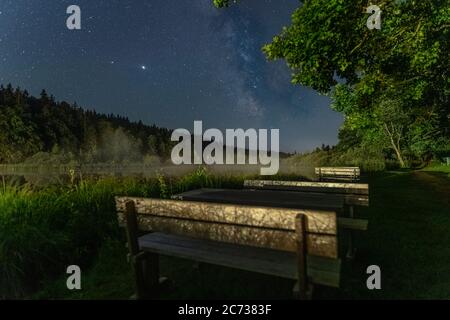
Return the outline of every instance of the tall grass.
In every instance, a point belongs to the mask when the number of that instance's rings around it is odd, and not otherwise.
[[[76,264],[81,267],[88,266],[96,256],[99,249],[106,240],[121,238],[122,234],[117,224],[114,199],[116,195],[169,198],[172,194],[196,188],[207,187],[241,187],[244,177],[222,177],[212,176],[204,169],[200,168],[196,171],[181,178],[168,178],[161,174],[151,179],[141,179],[129,178],[119,179],[109,178],[87,180],[64,186],[49,186],[37,189],[26,185],[18,186],[3,184],[0,190],[0,298],[16,298],[25,296],[37,290],[44,281],[64,273],[67,265]]]
[[[434,161],[436,162],[431,163],[431,165],[422,169],[424,171],[432,171],[436,172],[447,173],[449,178],[450,176],[450,165],[448,165],[445,163]]]
[[[98,182],[89,183],[84,182],[72,187],[50,187],[34,191],[26,186],[4,186],[0,192],[0,298],[13,298],[22,296],[39,286],[40,281],[47,276],[63,272],[65,267],[73,262],[83,265],[89,263],[102,241],[107,237],[113,237],[118,235],[118,229],[114,219],[113,187],[110,183]]]

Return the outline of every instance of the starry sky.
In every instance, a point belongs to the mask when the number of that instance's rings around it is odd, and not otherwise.
[[[44,88],[59,101],[77,102],[80,106],[100,112],[125,115],[134,120],[169,128],[185,128],[192,130],[194,120],[202,120],[205,128],[280,128],[280,148],[284,151],[307,151],[323,144],[335,144],[342,116],[329,108],[330,100],[309,89],[290,84],[290,72],[283,61],[267,61],[260,48],[289,23],[291,14],[300,5],[298,0],[244,0],[238,5],[225,10],[214,9],[210,0],[0,0],[0,83],[21,87],[36,96]],[[68,30],[66,26],[67,7],[74,4],[81,7],[81,30]]]

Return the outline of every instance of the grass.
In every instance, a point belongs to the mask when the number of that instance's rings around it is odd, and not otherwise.
[[[120,231],[113,216],[114,209],[112,184],[104,182],[82,183],[76,186],[56,188],[50,187],[40,190],[32,190],[27,187],[4,186],[0,192],[0,298],[22,297],[40,286],[40,280],[55,274],[60,274],[71,261],[75,261],[84,266],[91,263],[104,239],[108,237],[117,237]]]
[[[123,235],[112,221],[115,217],[112,199],[113,194],[121,194],[165,197],[169,194],[203,186],[236,187],[242,183],[243,177],[227,178],[212,177],[200,170],[192,175],[174,181],[161,178],[150,181],[101,181],[80,187],[36,192],[27,190],[14,190],[0,196],[0,225],[6,216],[10,219],[19,212],[19,217],[25,217],[23,223],[18,223],[19,219],[10,222],[10,226],[18,224],[15,231],[7,232],[8,238],[0,231],[0,270],[4,273],[5,265],[10,267],[10,274],[18,273],[15,289],[21,284],[29,288],[24,295],[34,299],[128,299],[133,292],[132,274],[127,263]],[[450,275],[450,205],[449,201],[450,181],[448,174],[433,170],[427,171],[378,173],[369,176],[371,199],[370,207],[359,210],[356,215],[369,218],[369,231],[357,234],[356,240],[358,251],[355,261],[344,261],[341,285],[340,289],[317,287],[314,294],[314,299],[449,299]],[[170,278],[172,284],[162,295],[163,299],[269,298],[280,299],[291,298],[292,281],[214,266],[199,266],[189,261],[164,257],[160,260],[162,273]],[[65,286],[66,277],[63,268],[69,264],[80,264],[82,268],[82,291],[68,291]],[[369,291],[366,287],[366,268],[373,264],[380,266],[382,274],[382,290]],[[21,266],[26,261],[33,275],[42,273],[37,284],[30,285],[29,274],[15,271],[14,266]],[[16,245],[5,254],[5,239],[9,238]],[[47,225],[48,221],[57,220],[60,215],[60,222],[56,225]],[[33,248],[40,247],[39,254],[33,252]],[[54,234],[57,225],[63,229]],[[17,257],[10,254],[17,251],[21,254]],[[48,272],[49,263],[56,263]],[[43,251],[51,260],[42,256]],[[35,228],[43,235],[42,240]],[[65,222],[68,216],[70,223]]]
[[[229,187],[242,185],[244,177],[212,177],[202,168],[191,174],[175,179],[170,179],[160,175],[155,179],[137,179],[133,178],[117,179],[110,178],[80,181],[72,185],[37,187],[12,185],[4,182],[0,190],[0,299],[28,296],[59,275],[64,274],[67,265],[76,264],[83,268],[91,266],[101,250],[105,250],[105,243],[123,240],[123,234],[117,224],[114,199],[114,195],[121,195],[168,198],[171,194],[199,187]]]
[[[359,257],[354,263],[345,265],[344,272],[343,290],[339,292],[338,297],[347,298],[410,299],[446,299],[450,298],[448,290],[450,286],[450,275],[444,271],[450,269],[450,248],[448,244],[450,240],[450,206],[447,192],[450,185],[450,179],[441,173],[408,172],[404,173],[384,173],[370,177],[370,207],[366,210],[362,210],[361,215],[369,218],[369,231],[365,234],[360,234],[357,240],[359,244]],[[370,263],[380,266],[382,274],[382,290],[372,292],[365,289],[365,269]]]
[[[439,172],[443,173],[447,173],[450,178],[450,165],[445,164],[441,163],[436,163],[434,164],[424,168],[423,171]]]
[[[123,242],[115,240],[106,240],[99,252],[97,259],[93,266],[86,272],[82,267],[82,290],[69,291],[66,286],[66,277],[60,277],[56,280],[47,280],[42,284],[43,289],[32,295],[31,299],[120,299],[131,296],[133,289],[133,278],[125,258],[127,253]]]

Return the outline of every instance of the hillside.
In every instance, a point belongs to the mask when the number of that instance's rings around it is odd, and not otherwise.
[[[32,96],[25,90],[14,89],[10,84],[4,88],[3,84],[0,89],[0,163],[15,163],[39,160],[44,161],[52,159],[61,163],[76,160],[87,162],[110,162],[139,161],[157,156],[164,158],[170,154],[170,130],[153,125],[149,126],[140,122],[131,122],[128,118],[116,115],[111,115],[100,114],[95,111],[82,109],[75,104],[70,104],[64,101],[58,102],[43,90],[39,98]]]

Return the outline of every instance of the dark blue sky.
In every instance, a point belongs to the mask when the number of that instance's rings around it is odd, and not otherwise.
[[[296,0],[244,0],[237,6],[224,10],[216,10],[209,0],[38,0],[0,0],[0,83],[23,87],[36,96],[44,88],[58,100],[75,101],[81,106],[102,112],[126,115],[132,120],[142,120],[146,123],[173,128],[192,128],[194,120],[203,120],[205,128],[280,128],[281,150],[292,151],[305,151],[324,144],[335,144],[342,117],[329,109],[330,100],[311,90],[290,84],[290,72],[283,62],[267,62],[260,48],[289,23],[292,12],[300,3]],[[66,27],[66,8],[72,4],[80,5],[82,15],[82,30],[69,31]]]

